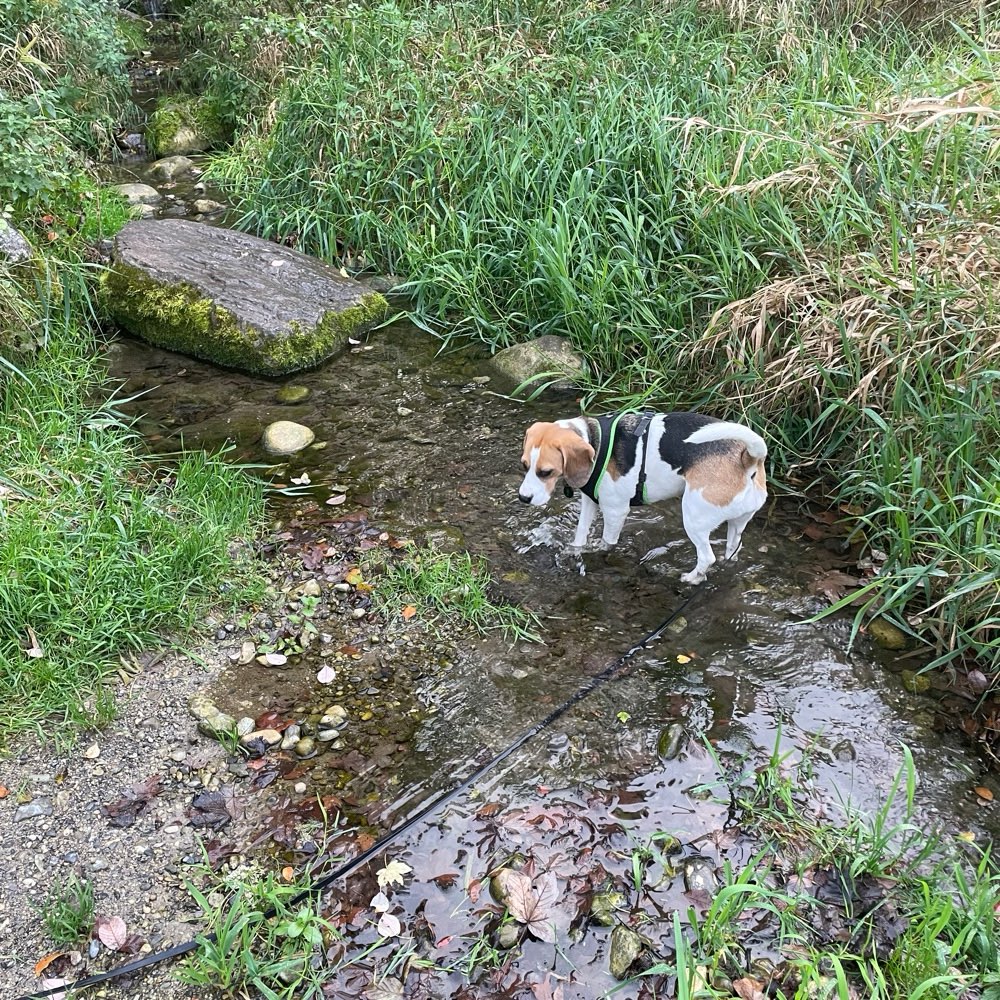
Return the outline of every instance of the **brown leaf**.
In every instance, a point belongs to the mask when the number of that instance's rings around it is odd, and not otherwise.
[[[417,608],[412,605],[408,605],[403,608],[401,613],[403,618],[407,620],[411,619],[417,612]]]
[[[988,802],[994,800],[994,794],[990,789],[984,786],[976,786],[973,790],[979,798]]]
[[[861,583],[858,578],[844,573],[835,569],[831,569],[816,578],[811,585],[811,589],[814,593],[821,594],[829,599],[831,603],[835,603],[843,597],[849,589],[856,587]]]
[[[193,827],[207,827],[217,830],[226,825],[232,820],[234,815],[232,809],[233,792],[231,787],[227,790],[220,789],[201,792],[193,798],[189,813],[189,821]]]
[[[733,991],[743,1000],[767,1000],[762,990],[762,984],[750,977],[746,977],[733,982]]]
[[[43,971],[55,960],[67,954],[66,952],[58,951],[54,951],[44,956],[35,963],[34,970],[35,977],[40,976]]]
[[[152,775],[143,781],[135,784],[119,799],[114,802],[102,806],[102,810],[110,819],[113,826],[124,828],[130,827],[149,803],[162,789],[159,775]]]
[[[536,1000],[563,1000],[564,994],[562,984],[558,983],[553,987],[550,982],[551,974],[547,972],[545,978],[542,982],[531,984],[531,989]]]
[[[508,911],[515,920],[526,925],[531,933],[538,939],[547,943],[555,943],[555,930],[552,918],[552,911],[558,896],[558,892],[555,878],[552,874],[544,874],[534,881],[522,873],[505,868],[497,877],[502,880]]]

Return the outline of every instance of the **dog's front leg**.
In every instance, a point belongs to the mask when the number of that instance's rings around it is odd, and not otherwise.
[[[601,507],[603,522],[603,532],[602,539],[605,547],[611,547],[617,544],[629,510],[628,505],[622,506]]]
[[[587,495],[580,493],[580,507],[576,532],[572,547],[581,549],[585,546],[598,508],[597,504]]]

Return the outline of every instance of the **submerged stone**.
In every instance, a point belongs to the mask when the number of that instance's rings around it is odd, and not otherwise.
[[[289,421],[278,421],[271,424],[265,429],[262,439],[262,443],[264,450],[273,455],[285,455],[292,454],[308,446],[315,438],[314,432],[304,425]]]
[[[660,732],[657,744],[657,752],[661,760],[666,761],[675,759],[679,753],[684,735],[684,726],[680,723],[673,723]]]
[[[900,675],[905,689],[913,693],[924,693],[930,690],[931,686],[931,680],[927,675],[908,670],[903,670]]]
[[[867,624],[867,631],[877,645],[886,650],[897,651],[905,649],[908,644],[907,636],[901,629],[882,618],[874,618]]]
[[[618,924],[612,932],[609,949],[609,968],[612,976],[620,981],[626,978],[630,969],[642,953],[644,942],[639,934],[622,924]]]
[[[278,403],[285,405],[292,405],[305,401],[311,394],[311,390],[305,386],[288,384],[281,386],[275,394],[275,398]]]
[[[595,893],[591,901],[590,920],[602,926],[612,926],[616,921],[616,911],[624,907],[627,903],[627,899],[624,893],[613,888],[608,888]]]
[[[514,389],[530,379],[539,378],[528,388],[535,388],[550,381],[549,389],[570,390],[587,375],[587,367],[585,361],[572,347],[568,340],[554,335],[547,335],[522,344],[518,344],[497,353],[486,364]]]
[[[195,165],[191,159],[182,155],[172,155],[160,159],[154,162],[149,169],[149,174],[164,181],[169,181],[182,174],[192,171]]]
[[[133,222],[124,227],[114,241],[113,264],[104,277],[103,301],[108,312],[124,328],[152,344],[253,374],[279,375],[314,366],[343,350],[349,337],[357,337],[383,317],[388,307],[384,299],[321,261],[257,237],[196,222],[167,219]]]

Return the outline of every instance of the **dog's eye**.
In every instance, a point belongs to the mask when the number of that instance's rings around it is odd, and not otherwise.
[[[538,477],[542,479],[546,479],[552,476],[554,471],[553,469],[543,469],[538,471]]]

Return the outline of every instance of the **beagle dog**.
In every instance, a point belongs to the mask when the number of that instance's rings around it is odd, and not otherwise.
[[[525,475],[519,489],[519,499],[526,504],[543,505],[548,501],[560,476],[565,479],[567,496],[576,488],[581,491],[581,506],[573,546],[583,548],[598,508],[603,517],[603,542],[608,546],[616,545],[630,507],[680,496],[685,532],[697,549],[697,566],[681,576],[681,581],[696,585],[705,579],[707,570],[716,560],[709,541],[711,532],[724,522],[728,523],[726,560],[734,559],[746,525],[767,500],[765,465],[767,445],[757,433],[742,425],[691,412],[657,414],[628,412],[598,417],[583,417],[531,424],[525,435],[522,458]]]

